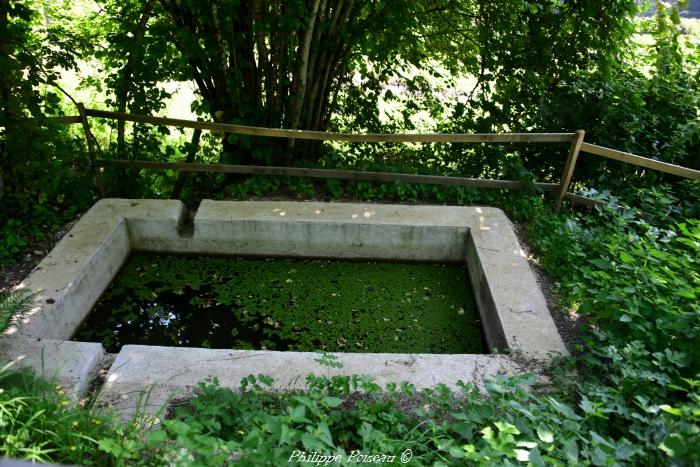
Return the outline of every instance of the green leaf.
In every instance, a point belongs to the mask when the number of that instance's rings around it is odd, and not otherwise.
[[[522,433],[515,426],[509,423],[501,422],[502,421],[497,421],[493,424],[498,428],[499,432],[507,434],[512,434],[516,435]]]
[[[568,438],[563,441],[563,447],[565,456],[567,461],[574,464],[577,464],[579,459],[579,451],[576,440],[572,438]]]
[[[187,436],[190,432],[192,428],[189,424],[183,422],[178,420],[174,420],[167,423],[167,428],[171,430],[176,434],[183,437]]]
[[[687,289],[683,289],[676,292],[679,296],[690,299],[694,299],[693,300],[697,298],[697,295],[691,291]]]
[[[298,430],[292,429],[289,425],[282,423],[280,427],[279,444],[285,445],[294,444],[295,442],[295,436]]]
[[[466,422],[458,422],[460,423],[453,424],[451,428],[456,433],[466,440],[472,440],[473,436],[474,430],[476,426],[474,423]]]
[[[449,447],[448,452],[451,457],[458,459],[462,459],[464,458],[466,454],[464,450],[457,446],[453,445]]]
[[[594,431],[590,431],[591,439],[596,443],[612,449],[614,449],[615,445]]]
[[[298,423],[308,421],[305,416],[306,416],[306,407],[303,405],[296,405],[296,406],[288,408],[289,417],[292,422],[296,422]]]
[[[475,412],[482,420],[487,420],[492,419],[495,415],[495,410],[493,406],[487,404],[477,405]]]
[[[634,258],[630,255],[624,251],[621,251],[620,254],[620,258],[622,262],[626,263],[630,263],[634,262]]]
[[[317,433],[320,440],[325,443],[329,447],[334,447],[332,436],[330,430],[328,426],[325,422],[320,422],[316,430],[316,434]]]
[[[120,444],[110,438],[104,438],[98,441],[98,448],[112,455],[117,458],[121,457],[121,456],[124,451]]]
[[[539,439],[544,442],[547,443],[552,443],[554,440],[554,436],[552,431],[547,427],[543,425],[539,425],[536,430]]]
[[[343,403],[342,399],[335,397],[327,396],[322,399],[322,404],[326,405],[328,407],[333,408],[337,407]]]
[[[541,455],[540,451],[538,447],[534,447],[530,452],[528,458],[528,460],[532,465],[537,466],[545,466],[545,462]]]
[[[688,450],[687,446],[688,442],[681,434],[675,433],[671,433],[661,444],[660,442],[659,448],[667,455],[672,458],[680,458],[684,456]]]
[[[537,447],[537,443],[532,441],[518,441],[515,446],[522,447],[529,449],[532,449],[536,447]]]
[[[302,434],[301,439],[303,446],[309,451],[315,451],[322,452],[326,449],[326,445],[320,441],[317,437],[310,433],[306,432],[307,433]]]
[[[611,265],[610,261],[603,259],[597,258],[599,259],[589,259],[588,262],[596,266],[601,269],[606,270],[610,269]]]
[[[529,458],[529,453],[527,450],[519,449],[515,449],[514,451],[516,455],[517,460],[521,462],[527,462]]]
[[[659,406],[660,409],[672,415],[678,416],[682,416],[683,412],[679,409],[672,407],[668,405],[664,404]]]
[[[571,407],[562,403],[561,403],[550,397],[548,399],[553,408],[558,412],[563,415],[567,418],[573,420],[579,420],[582,418],[575,414]]]
[[[149,446],[153,446],[165,442],[168,438],[167,434],[165,430],[157,430],[157,431],[149,433],[147,442]]]

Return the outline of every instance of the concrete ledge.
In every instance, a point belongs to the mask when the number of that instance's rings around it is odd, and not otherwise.
[[[275,377],[273,390],[305,389],[305,377],[311,373],[318,375],[364,375],[373,377],[375,382],[383,386],[391,382],[407,381],[419,388],[432,387],[442,383],[457,389],[456,383],[460,380],[482,387],[484,379],[502,374],[516,374],[520,368],[506,356],[488,355],[380,354],[333,353],[344,366],[340,369],[321,366],[316,360],[322,357],[320,353],[231,350],[125,345],[112,366],[100,397],[100,402],[127,413],[134,410],[139,403],[141,408],[152,413],[165,404],[169,398],[190,395],[197,382],[212,376],[217,378],[222,387],[239,388],[241,379],[251,374],[265,374]]]
[[[70,338],[109,284],[131,251],[131,237],[128,232],[126,220],[146,220],[151,229],[159,228],[166,232],[174,232],[185,206],[179,201],[103,199],[94,205],[39,264],[21,286],[38,293],[37,305],[21,322],[19,332],[23,335],[36,338],[66,340]],[[19,329],[13,328],[8,333],[16,333]]]
[[[56,379],[57,384],[61,385],[69,396],[76,398],[84,393],[99,368],[104,352],[101,344],[44,339],[39,340],[18,336],[8,336],[0,339],[0,354],[3,360],[15,362],[11,368],[21,367],[26,368],[31,368],[36,374],[49,380]]]

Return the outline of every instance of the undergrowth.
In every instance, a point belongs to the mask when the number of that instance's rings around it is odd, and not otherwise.
[[[658,202],[654,211],[634,209],[607,195],[604,206],[592,211],[557,215],[538,197],[529,197],[517,210],[528,222],[528,235],[543,267],[555,279],[565,309],[583,315],[590,328],[576,358],[561,359],[550,370],[551,384],[544,388],[535,386],[533,376],[499,377],[486,382],[482,390],[455,381],[458,392],[443,385],[423,391],[406,384],[381,388],[372,381],[358,377],[309,376],[305,391],[280,393],[269,390],[272,380],[264,375],[246,377],[238,390],[219,387],[215,380],[202,381],[189,403],[172,409],[157,428],[147,431],[91,409],[64,407],[61,397],[51,387],[41,394],[6,384],[0,397],[0,433],[4,455],[61,462],[139,465],[251,465],[308,464],[308,456],[318,455],[337,463],[361,463],[360,456],[394,456],[411,455],[411,465],[624,465],[694,465],[700,457],[700,351],[697,346],[700,336],[700,265],[700,221],[687,215],[689,202],[675,200],[672,207]],[[343,365],[331,355],[323,355],[318,362],[333,367]],[[75,420],[82,436],[70,437]],[[58,444],[42,435],[55,430]],[[88,420],[103,420],[97,432]]]

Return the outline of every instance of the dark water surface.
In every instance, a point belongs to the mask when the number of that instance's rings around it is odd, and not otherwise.
[[[125,344],[135,344],[216,348],[348,352],[431,353],[485,353],[482,331],[464,267],[457,265],[286,259],[262,259],[135,254],[127,262],[73,338],[80,341],[101,342],[109,352],[116,352]]]

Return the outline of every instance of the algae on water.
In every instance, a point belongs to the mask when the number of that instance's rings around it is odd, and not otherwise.
[[[484,349],[481,327],[472,298],[464,266],[456,265],[289,259],[254,259],[141,254],[135,254],[127,262],[74,337],[75,340],[101,342],[109,352],[116,352],[125,344],[136,344],[219,348],[346,352],[430,353],[482,353]]]

